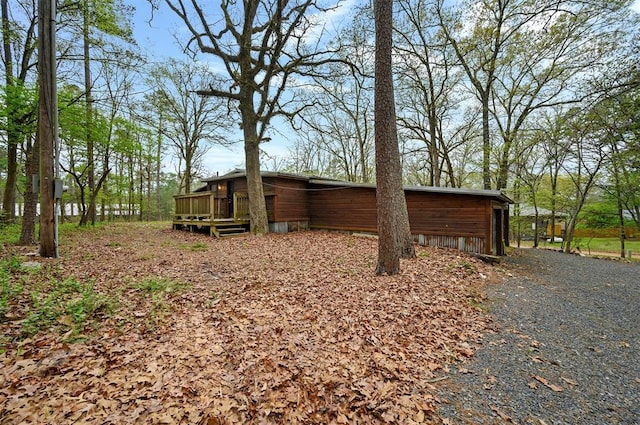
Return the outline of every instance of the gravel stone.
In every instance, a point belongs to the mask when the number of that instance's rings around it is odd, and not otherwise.
[[[485,305],[495,324],[494,332],[487,335],[474,357],[467,362],[455,365],[439,390],[441,401],[439,412],[446,423],[493,424],[507,423],[548,425],[557,424],[640,424],[640,264],[576,256],[543,249],[518,250],[504,261],[513,276],[498,284],[491,284],[485,289],[488,300]]]

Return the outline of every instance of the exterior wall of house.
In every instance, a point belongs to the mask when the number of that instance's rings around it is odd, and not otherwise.
[[[475,196],[452,194],[438,194],[410,191],[405,192],[412,232],[416,234],[435,234],[445,236],[486,237],[486,216],[487,204],[491,202],[485,198]]]
[[[270,192],[274,193],[273,218],[273,222],[288,222],[309,221],[309,211],[307,199],[307,181],[303,180],[298,180],[278,178],[263,178],[265,192]]]
[[[291,231],[305,230],[309,228],[309,212],[307,200],[307,181],[303,180],[272,177],[263,177],[263,187],[268,219],[271,232],[278,233],[285,233]],[[232,186],[234,192],[247,192],[247,179],[243,176],[225,180],[209,183],[209,188],[215,188],[219,183],[226,196],[227,188]]]
[[[377,233],[377,218],[375,189],[355,187],[340,188],[313,184],[309,186],[312,190],[308,193],[310,218],[310,228],[366,232]]]
[[[406,191],[405,196],[409,213],[411,230],[418,243],[424,245],[457,249],[462,251],[489,254],[491,242],[491,201],[482,197],[468,195],[418,192],[414,191]]]
[[[407,189],[405,193],[412,233],[416,242],[423,245],[446,247],[474,253],[502,255],[508,243],[508,203],[503,199],[481,193],[450,193]],[[310,229],[322,229],[355,232],[377,233],[376,187],[352,185],[340,186],[339,182],[323,183],[293,176],[263,176],[267,213],[271,232],[280,233]],[[216,188],[220,185],[219,195],[224,195],[231,187],[234,192],[247,192],[247,185],[245,176],[233,177],[227,180],[221,179],[209,183],[208,188],[216,193]]]
[[[491,254],[495,230],[493,224],[493,209],[492,200],[487,197],[459,194],[434,193],[406,190],[405,196],[409,213],[410,226],[416,242],[423,245],[445,247],[476,253]],[[377,233],[375,188],[358,187],[340,188],[318,185],[311,185],[313,190],[309,194],[310,228],[321,229],[368,232]]]

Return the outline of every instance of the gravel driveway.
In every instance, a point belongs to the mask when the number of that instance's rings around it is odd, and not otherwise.
[[[442,382],[440,414],[451,423],[472,424],[640,424],[640,264],[581,257],[545,250],[519,250],[505,260],[505,266],[515,276],[502,283],[489,286],[486,292],[490,300],[485,304],[494,319],[495,331],[484,339],[482,347],[471,360],[452,369],[450,378]]]

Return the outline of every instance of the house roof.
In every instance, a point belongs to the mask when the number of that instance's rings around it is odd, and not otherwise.
[[[219,176],[214,176],[201,180],[206,183],[213,182],[228,180],[230,179],[244,177],[246,176],[246,171],[243,169],[237,169]],[[291,179],[308,181],[311,177],[297,174],[277,172],[267,171],[262,171],[261,173],[262,177],[278,177]]]
[[[512,204],[515,202],[498,190],[469,189],[463,188],[423,186],[404,186],[405,191],[434,193],[453,194],[477,196],[490,197],[500,201]],[[371,183],[361,183],[349,182],[328,178],[313,176],[306,176],[297,174],[267,171],[261,171],[262,177],[275,177],[307,181],[311,184],[330,186],[337,188],[341,187],[348,188],[376,188],[376,185]],[[220,176],[216,176],[201,180],[207,183],[222,181],[237,178],[246,177],[246,172],[242,169],[237,169]]]
[[[422,186],[404,186],[405,191],[436,193],[465,195],[491,197],[495,198],[503,202],[514,203],[511,199],[498,190],[489,190],[473,189],[444,187]],[[347,182],[329,179],[319,178],[312,178],[308,181],[312,184],[325,185],[337,187],[351,187],[376,188],[376,184],[366,183],[361,183]]]

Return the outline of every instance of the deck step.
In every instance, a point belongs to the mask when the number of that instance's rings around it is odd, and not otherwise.
[[[231,222],[227,223],[221,223],[219,222],[215,224],[215,230],[214,234],[219,237],[225,237],[240,236],[248,234],[247,228],[238,225],[238,223]]]
[[[244,236],[249,234],[249,232],[245,231],[241,232],[231,233],[219,233],[219,237],[222,238],[234,237],[239,236]]]
[[[246,232],[246,229],[242,227],[222,227],[216,226],[216,229],[221,233],[242,233]]]

